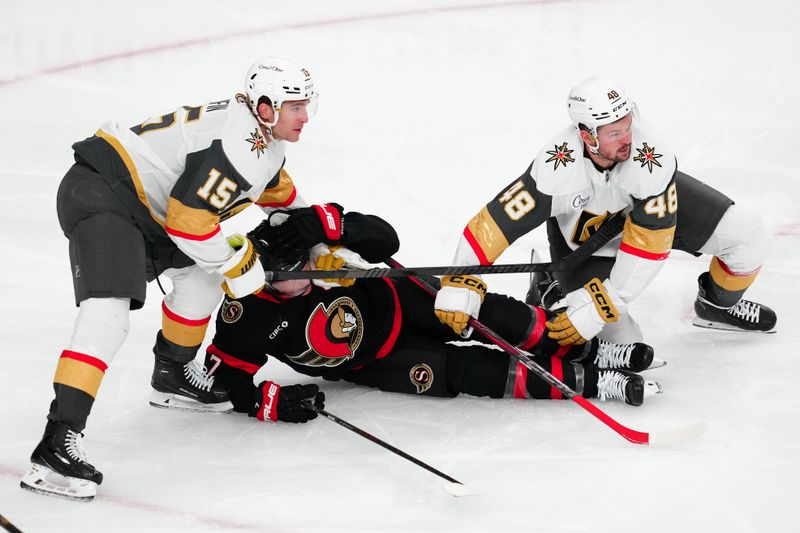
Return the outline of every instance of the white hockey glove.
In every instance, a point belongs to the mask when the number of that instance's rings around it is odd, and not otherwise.
[[[606,323],[615,322],[619,319],[620,314],[617,305],[624,308],[625,304],[620,298],[608,280],[601,282],[598,278],[594,278],[583,287],[570,292],[565,298],[567,305],[567,309],[553,318],[552,321],[546,323],[549,337],[557,341],[559,345],[581,344],[594,337],[601,331]]]
[[[228,242],[236,252],[217,270],[225,277],[222,287],[226,294],[232,298],[241,298],[260,291],[265,287],[265,272],[250,240],[242,235],[236,234],[227,238]]]
[[[344,247],[337,246],[317,245],[310,250],[310,263],[315,270],[365,269],[373,268],[371,264],[367,262],[357,253]],[[323,288],[328,289],[335,287],[350,287],[356,282],[355,278],[346,278],[336,279],[327,278],[312,280],[314,284]]]
[[[451,327],[455,332],[464,338],[468,338],[473,330],[468,325],[470,317],[478,318],[479,311],[487,290],[486,284],[477,276],[465,275],[449,275],[443,277],[441,281],[442,287],[437,294],[435,302],[435,314],[442,323]]]

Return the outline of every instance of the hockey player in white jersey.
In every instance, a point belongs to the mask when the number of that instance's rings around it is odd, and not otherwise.
[[[147,283],[162,273],[171,278],[174,287],[162,302],[162,326],[155,339],[151,405],[222,412],[233,409],[227,395],[194,359],[212,314],[225,292],[237,298],[257,292],[265,285],[265,274],[252,243],[245,237],[226,239],[220,229],[220,221],[255,203],[267,212],[277,209],[305,206],[284,166],[286,142],[297,142],[317,100],[310,71],[284,58],[266,58],[252,65],[246,76],[244,92],[228,99],[180,109],[129,128],[109,121],[94,136],[73,145],[76,162],[62,179],[57,198],[58,219],[68,240],[75,296],[79,311],[71,340],[60,356],[54,378],[55,397],[50,406],[44,436],[31,457],[32,467],[20,482],[23,488],[73,499],[92,499],[103,475],[87,462],[81,443],[82,433],[104,374],[128,333],[129,311],[143,307]],[[339,206],[316,206],[308,220],[294,221],[285,227],[319,235],[333,244],[341,233]]]
[[[694,325],[711,328],[773,332],[777,321],[774,311],[758,303],[742,299],[745,289],[754,282],[767,253],[771,235],[758,215],[746,212],[724,195],[678,170],[675,156],[655,131],[640,118],[634,104],[617,84],[595,76],[572,88],[567,100],[571,124],[546,143],[524,174],[510,184],[467,223],[458,245],[454,265],[492,264],[513,241],[546,222],[552,260],[560,259],[576,249],[612,217],[626,217],[623,232],[576,269],[555,273],[555,283],[533,282],[528,303],[545,305],[558,299],[550,295],[541,303],[541,287],[564,291],[566,310],[547,324],[550,336],[562,343],[580,343],[597,335],[610,342],[635,342],[643,340],[640,329],[627,310],[627,304],[639,295],[657,275],[672,249],[712,256],[709,271],[700,275]],[[458,332],[468,333],[466,326],[469,316],[476,317],[482,300],[469,285],[446,276],[436,301],[437,317]]]

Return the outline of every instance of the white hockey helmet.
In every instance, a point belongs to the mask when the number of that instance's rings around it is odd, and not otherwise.
[[[609,80],[595,76],[585,80],[571,89],[567,100],[569,114],[573,124],[577,129],[581,123],[587,128],[592,135],[596,136],[598,127],[612,123],[624,117],[633,111],[635,107],[634,103],[628,98],[627,94],[620,86]]]
[[[289,58],[275,57],[266,57],[254,63],[248,70],[245,81],[245,91],[249,105],[259,121],[263,122],[258,115],[257,108],[262,98],[267,98],[275,112],[275,117],[272,123],[263,123],[267,126],[273,126],[277,122],[279,113],[284,102],[313,99],[318,95],[314,90],[314,83],[309,71]]]

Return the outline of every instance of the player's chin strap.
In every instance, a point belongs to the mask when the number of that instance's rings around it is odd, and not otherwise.
[[[384,278],[453,275],[482,274],[523,273],[568,270],[584,262],[595,252],[619,234],[624,227],[625,217],[618,215],[612,217],[606,222],[584,243],[570,254],[556,261],[543,263],[528,263],[489,265],[451,266],[385,268],[328,270],[294,271],[269,271],[265,273],[267,282],[300,279],[327,279]]]

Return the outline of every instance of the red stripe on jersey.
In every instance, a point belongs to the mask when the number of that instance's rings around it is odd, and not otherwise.
[[[557,356],[551,356],[551,374],[555,377],[560,381],[563,381],[563,372],[562,359]],[[561,391],[554,387],[551,387],[551,399],[556,400],[564,399]]]
[[[221,230],[220,226],[218,226],[211,232],[207,234],[203,235],[195,235],[186,233],[167,226],[165,228],[167,233],[173,236],[179,237],[187,240],[200,241],[208,240],[218,234]]]
[[[517,361],[516,372],[516,377],[514,385],[513,397],[523,399],[527,397],[527,389],[528,369],[521,363]]]
[[[536,345],[541,338],[545,330],[546,316],[544,310],[540,307],[533,307],[535,318],[534,316],[535,323],[530,335],[520,347],[524,350],[528,350]]]
[[[481,265],[490,265],[492,264],[488,259],[477,240],[472,233],[469,227],[465,227],[463,235],[476,255]]]
[[[79,361],[90,365],[98,369],[104,373],[108,367],[106,363],[99,359],[90,355],[68,350],[64,350],[60,357]]]
[[[386,341],[376,354],[376,359],[380,359],[386,356],[393,348],[396,342],[401,329],[402,319],[402,313],[398,295],[394,284],[389,278],[382,278],[389,286],[392,292],[394,307],[394,316],[391,331]]]
[[[569,352],[573,345],[568,345],[564,346],[560,346],[559,349],[551,356],[561,358]]]
[[[620,251],[645,259],[650,260],[656,261],[665,260],[670,254],[669,250],[663,253],[658,253],[658,254],[650,252],[634,247],[623,242],[620,245]]]
[[[166,317],[175,322],[181,324],[188,326],[203,326],[207,324],[210,320],[210,316],[202,319],[189,319],[181,316],[168,309],[164,301],[162,301],[162,311]]]
[[[284,207],[289,205],[293,203],[297,196],[297,192],[295,188],[293,188],[292,192],[289,197],[285,200],[281,202],[256,202],[256,205],[263,207]]]
[[[252,375],[256,373],[259,370],[260,366],[237,358],[222,351],[213,344],[212,344],[207,347],[207,352],[217,356],[227,365],[237,369],[242,370]]]

